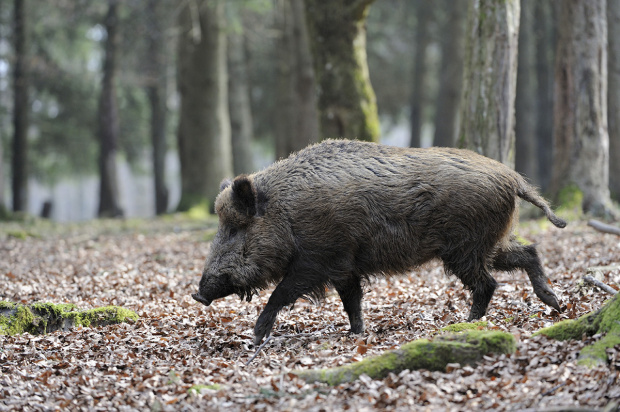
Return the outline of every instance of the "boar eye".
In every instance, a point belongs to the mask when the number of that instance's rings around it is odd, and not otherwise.
[[[237,233],[238,232],[236,228],[231,228],[229,233],[229,237],[234,237]]]

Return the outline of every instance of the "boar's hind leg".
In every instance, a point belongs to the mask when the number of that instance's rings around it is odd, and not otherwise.
[[[264,337],[269,336],[277,315],[282,308],[289,305],[294,304],[297,299],[301,297],[316,294],[318,290],[324,290],[324,284],[317,280],[316,278],[299,276],[299,274],[286,277],[279,283],[270,297],[267,304],[258,319],[254,330],[255,334],[254,345],[258,345]]]
[[[559,311],[561,311],[556,295],[550,287],[549,282],[542,268],[541,263],[534,245],[524,246],[514,242],[506,249],[500,250],[494,258],[493,265],[495,269],[505,271],[512,271],[518,269],[522,269],[526,271],[534,290],[535,294],[539,297],[541,301]]]
[[[361,307],[361,302],[363,293],[359,278],[354,276],[349,278],[344,282],[334,285],[340,297],[346,312],[349,318],[352,333],[362,333],[364,330],[364,325]]]
[[[456,256],[452,259],[443,257],[444,266],[448,272],[457,276],[463,283],[465,287],[471,291],[473,303],[467,320],[468,322],[482,318],[485,314],[490,301],[497,286],[497,282],[491,275],[482,262],[481,264],[482,259],[478,260],[471,260],[460,258]]]

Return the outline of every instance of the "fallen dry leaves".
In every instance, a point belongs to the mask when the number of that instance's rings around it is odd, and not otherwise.
[[[561,315],[544,306],[533,294],[525,273],[497,274],[500,285],[492,301],[486,319],[499,329],[511,332],[519,339],[518,352],[510,356],[489,356],[475,368],[449,364],[448,372],[406,371],[379,381],[365,378],[333,388],[320,384],[307,384],[289,373],[292,369],[334,367],[381,353],[415,339],[429,336],[445,325],[464,321],[468,312],[468,294],[457,279],[445,276],[440,264],[435,262],[402,277],[374,280],[363,299],[366,331],[362,336],[348,335],[348,321],[335,292],[317,306],[303,300],[280,314],[271,340],[248,366],[244,364],[256,353],[251,344],[254,324],[271,291],[266,291],[250,304],[232,296],[206,307],[193,301],[189,295],[196,291],[209,243],[204,240],[204,230],[174,230],[171,224],[150,223],[121,232],[94,230],[87,226],[69,233],[22,239],[3,235],[0,251],[0,299],[29,303],[36,301],[76,304],[80,309],[117,304],[138,312],[139,322],[53,333],[45,336],[0,336],[0,410],[54,410],[77,409],[100,410],[358,410],[392,409],[397,410],[514,410],[563,406],[601,407],[612,401],[620,401],[620,346],[609,351],[611,365],[591,370],[576,366],[577,351],[595,337],[581,341],[557,342],[541,337],[529,338],[534,331],[563,319],[574,318],[601,306],[608,295],[592,288],[577,286],[588,267],[620,263],[620,238],[595,232],[582,223],[574,223],[564,230],[541,230],[534,222],[521,229],[521,236],[538,243],[546,270],[567,309]],[[609,285],[620,285],[620,271],[606,271],[603,281]],[[187,390],[197,385],[207,386],[191,393]]]

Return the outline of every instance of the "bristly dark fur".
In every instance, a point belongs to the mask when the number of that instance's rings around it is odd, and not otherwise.
[[[255,174],[238,176],[232,183],[223,184],[215,206],[220,219],[220,226],[207,261],[197,297],[202,303],[233,293],[249,300],[258,291],[273,284],[277,285],[255,327],[256,343],[269,334],[279,311],[303,296],[315,301],[324,298],[326,287],[334,287],[340,296],[354,332],[359,333],[364,329],[361,310],[362,284],[377,276],[388,276],[406,272],[433,258],[441,259],[447,272],[456,275],[472,293],[473,302],[469,320],[483,317],[497,285],[490,270],[510,271],[520,269],[527,271],[536,294],[547,305],[560,309],[556,296],[548,285],[535,248],[520,245],[511,234],[518,217],[518,197],[540,207],[552,223],[563,228],[567,223],[554,215],[546,201],[517,173],[500,163],[466,150],[441,148],[419,149],[404,149],[354,141],[330,140],[307,148]]]

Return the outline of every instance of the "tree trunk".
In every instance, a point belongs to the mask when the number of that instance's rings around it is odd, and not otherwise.
[[[609,144],[610,156],[610,179],[609,183],[611,194],[616,200],[620,201],[620,2],[616,0],[608,0],[607,5],[609,50],[608,77],[609,82],[608,97]]]
[[[364,25],[369,7],[373,0],[306,0],[305,4],[315,70],[318,87],[318,104],[320,120],[320,138],[341,138],[378,141],[380,130],[375,96],[369,78],[366,51],[366,33]]]
[[[275,26],[278,33],[276,55],[278,78],[277,78],[276,101],[277,108],[274,121],[275,139],[276,159],[287,157],[292,151],[292,140],[295,133],[294,121],[296,114],[294,90],[293,70],[295,51],[293,44],[293,24],[291,0],[280,0],[276,1],[275,14]]]
[[[254,171],[252,156],[251,145],[253,138],[253,123],[250,100],[250,94],[245,45],[243,32],[238,33],[232,32],[228,35],[229,105],[231,128],[231,133],[233,168],[234,175],[239,175],[245,173],[250,173]]]
[[[532,180],[537,181],[536,128],[538,120],[536,107],[537,91],[537,83],[535,62],[536,58],[536,46],[534,34],[534,10],[536,0],[521,0],[521,15],[518,45],[517,85],[515,107],[515,137],[516,141],[515,160],[515,170],[524,174]]]
[[[441,44],[441,64],[439,76],[439,88],[436,105],[435,122],[435,128],[433,146],[453,147],[456,141],[459,119],[459,107],[462,89],[463,69],[463,54],[466,8],[466,2],[447,0],[444,7],[450,11],[442,29]]]
[[[412,82],[412,89],[410,101],[410,147],[421,147],[421,136],[424,119],[422,113],[424,108],[428,103],[428,91],[425,86],[426,70],[426,57],[427,49],[431,41],[430,26],[430,22],[432,15],[432,8],[433,6],[429,0],[417,0],[416,9],[416,23],[415,46]]]
[[[12,173],[13,211],[25,211],[27,207],[28,155],[27,157],[28,147],[29,107],[28,89],[29,83],[27,60],[27,39],[26,0],[14,0],[14,6],[13,35],[15,58],[13,74],[13,94],[14,98],[13,117],[13,138]]]
[[[232,176],[232,154],[228,100],[226,61],[226,39],[222,24],[224,20],[223,9],[223,2],[218,0],[184,2],[179,15],[180,32],[178,50],[178,84],[181,101],[178,139],[181,168],[182,191],[178,210],[183,211],[205,202],[212,208],[215,198],[219,191],[219,183],[225,178]]]
[[[550,183],[553,158],[552,152],[553,142],[553,108],[554,104],[553,97],[553,68],[555,44],[555,32],[556,20],[553,15],[553,3],[546,1],[535,1],[534,25],[536,36],[536,68],[537,90],[536,106],[537,118],[536,130],[538,175],[538,183],[543,191],[548,192]]]
[[[122,216],[123,212],[119,204],[119,195],[117,179],[116,156],[119,134],[119,123],[116,92],[115,87],[116,78],[118,38],[117,32],[118,24],[118,0],[109,0],[107,14],[104,21],[104,25],[107,35],[105,42],[105,54],[103,64],[103,78],[98,113],[98,120],[100,147],[99,169],[100,173],[100,198],[98,212],[98,217],[115,217]]]
[[[555,70],[554,145],[555,153],[553,165],[552,190],[556,198],[562,189],[573,183],[583,192],[583,210],[597,216],[606,216],[611,213],[611,204],[608,185],[609,179],[609,138],[607,128],[607,29],[605,0],[572,0],[559,3],[559,28]]]
[[[519,26],[519,0],[474,0],[469,3],[465,56],[464,93],[461,103],[461,118],[458,146],[469,148],[510,166],[514,165],[514,108],[516,85],[518,30]]]
[[[147,73],[148,81],[146,89],[151,111],[151,130],[152,154],[155,197],[155,211],[157,215],[166,213],[168,205],[168,191],[165,181],[165,159],[167,150],[166,135],[167,114],[166,101],[167,94],[166,65],[164,46],[165,42],[162,18],[161,2],[157,0],[149,0],[145,9],[147,25]]]

